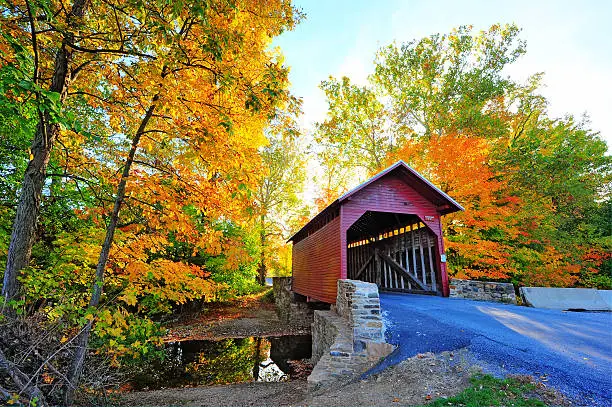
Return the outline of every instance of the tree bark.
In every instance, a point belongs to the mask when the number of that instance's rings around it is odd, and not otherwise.
[[[266,282],[265,280],[267,272],[266,265],[266,243],[265,220],[265,215],[261,215],[260,241],[261,249],[261,254],[260,263],[258,269],[258,281],[260,285],[265,286]]]
[[[138,148],[139,142],[155,110],[159,95],[155,95],[150,106],[142,120],[138,129],[134,136],[128,156],[126,160],[118,187],[113,209],[106,231],[105,239],[103,243],[96,268],[95,279],[89,304],[90,307],[96,307],[99,305],[103,289],[105,268],[108,260],[119,218],[120,210],[125,198],[126,185],[128,180],[131,167],[134,161],[134,157]],[[73,405],[74,397],[74,392],[78,385],[82,371],[83,365],[87,352],[87,347],[93,323],[93,321],[89,321],[76,340],[76,347],[68,377],[68,382],[64,395],[64,401],[67,406]]]
[[[17,277],[22,269],[28,266],[30,259],[40,207],[42,192],[51,151],[59,130],[59,125],[52,123],[49,112],[41,112],[39,120],[31,147],[32,158],[27,166],[22,184],[20,195],[12,230],[3,282],[2,293],[3,298],[8,301],[17,297],[20,289]],[[60,93],[60,103],[64,102],[69,86],[69,66],[71,62],[73,50],[67,45],[73,41],[72,33],[67,33],[55,58],[54,70],[49,91]],[[89,0],[75,0],[71,11],[67,19],[67,24],[71,29],[74,21],[83,17],[88,5]],[[9,306],[4,310],[10,310]]]

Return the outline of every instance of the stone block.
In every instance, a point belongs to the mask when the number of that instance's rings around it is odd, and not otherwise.
[[[600,290],[585,288],[559,288],[537,287],[521,287],[520,291],[524,301],[527,305],[538,308],[561,309],[561,310],[574,309],[580,309],[596,311],[612,311],[612,296],[608,290]]]
[[[516,304],[516,297],[514,293],[514,286],[510,283],[504,283],[485,281],[464,280],[458,279],[452,279],[450,285],[450,297],[468,298],[469,299],[500,302],[512,303]]]
[[[382,342],[367,342],[365,347],[367,359],[375,361],[379,360],[389,355],[394,350],[394,346],[390,344]]]

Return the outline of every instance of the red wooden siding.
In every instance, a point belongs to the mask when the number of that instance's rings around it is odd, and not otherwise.
[[[306,296],[328,303],[335,303],[336,298],[337,282],[340,277],[341,269],[341,257],[340,218],[337,217],[311,235],[294,244],[292,261],[293,275],[293,291]]]
[[[340,211],[341,226],[340,230],[341,240],[341,278],[347,278],[347,264],[346,259],[347,247],[347,240],[346,233],[350,226],[354,223],[367,211],[385,212],[417,215],[426,226],[437,236],[438,250],[436,258],[438,269],[442,272],[437,277],[441,283],[443,295],[448,296],[448,281],[445,264],[440,262],[440,251],[443,250],[442,233],[439,213],[435,205],[406,183],[400,176],[390,173],[381,178],[357,192],[347,200],[343,202]],[[433,216],[434,221],[426,221],[426,216]]]
[[[337,199],[289,239],[293,244],[293,290],[300,294],[329,303],[335,303],[337,279],[347,277],[347,230],[368,211],[417,216],[431,231],[436,237],[435,257],[438,273],[435,280],[440,283],[443,296],[449,296],[449,291],[446,264],[441,262],[440,256],[444,251],[440,216],[454,212],[464,210],[459,204],[403,162],[399,161],[362,184]],[[386,216],[386,225],[371,224],[372,233],[388,227],[390,217]],[[398,224],[398,227],[407,226]]]

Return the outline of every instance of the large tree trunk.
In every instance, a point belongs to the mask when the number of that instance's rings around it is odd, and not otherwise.
[[[46,171],[51,151],[59,130],[59,125],[51,123],[51,118],[48,112],[41,112],[39,120],[31,147],[32,158],[28,164],[22,185],[7,256],[7,260],[2,289],[2,295],[6,301],[13,299],[19,294],[19,283],[17,278],[20,271],[29,265],[40,206]],[[63,104],[69,86],[68,79],[69,68],[72,58],[72,49],[68,46],[73,40],[73,35],[68,33],[56,55],[52,81],[49,90],[60,94],[60,100]],[[83,18],[89,0],[75,0],[70,14],[67,19],[67,23],[69,30],[75,20]]]
[[[102,246],[97,265],[91,298],[89,304],[90,307],[96,307],[99,305],[103,289],[105,269],[109,256],[119,218],[119,213],[125,197],[126,186],[140,139],[146,128],[152,116],[159,96],[157,94],[153,99],[151,104],[144,117],[133,139],[129,153],[125,163],[118,187],[113,209],[106,231],[105,239]],[[89,321],[78,337],[75,341],[76,347],[68,377],[69,382],[65,390],[64,397],[64,401],[67,406],[72,405],[74,398],[74,394],[81,376],[83,365],[87,352],[87,347],[93,323],[93,321]]]
[[[261,215],[260,243],[261,247],[261,254],[260,263],[258,269],[258,277],[257,279],[260,285],[265,286],[266,282],[265,280],[267,272],[266,263],[266,233],[264,228],[265,224],[265,215]]]

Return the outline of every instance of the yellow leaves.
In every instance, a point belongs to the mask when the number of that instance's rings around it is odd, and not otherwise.
[[[103,310],[98,316],[99,321],[106,323],[107,325],[111,325],[113,321],[113,318],[109,310]]]
[[[129,281],[129,285],[124,289],[119,299],[129,306],[136,306],[141,311],[149,311],[153,308],[159,311],[169,311],[170,302],[181,304],[193,299],[206,297],[214,291],[215,283],[207,279],[210,274],[202,267],[185,263],[180,261],[175,261],[159,258],[148,262],[127,259],[124,268],[113,270],[113,274]],[[139,302],[139,298],[157,298],[158,302],[153,304],[149,301]],[[120,314],[114,314],[115,324],[120,324],[123,319]],[[104,314],[99,319],[106,323],[110,322],[106,320],[102,320],[108,316]]]
[[[245,248],[237,242],[231,242],[231,244],[227,245],[224,251],[224,255],[226,256],[226,262],[223,267],[228,270],[234,270],[238,268],[241,263],[245,263],[249,258],[249,255]]]
[[[222,244],[221,240],[222,232],[220,231],[212,231],[204,236],[204,247],[207,253],[211,255],[219,255],[222,250]]]
[[[125,302],[126,304],[131,306],[136,305],[137,301],[137,298],[134,292],[130,291],[129,291],[120,297],[118,298],[121,300]]]
[[[122,332],[123,330],[119,327],[111,327],[113,328],[108,328],[106,331],[109,335],[114,336],[119,336]],[[111,345],[112,347],[112,342]]]

